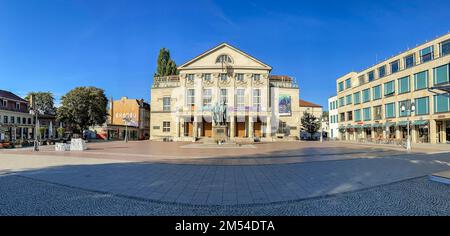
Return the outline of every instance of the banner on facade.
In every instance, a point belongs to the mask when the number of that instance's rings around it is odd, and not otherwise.
[[[288,95],[280,95],[279,98],[279,115],[291,115],[291,97]]]

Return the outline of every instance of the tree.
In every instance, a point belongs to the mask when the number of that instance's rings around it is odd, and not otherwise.
[[[310,134],[311,136],[319,130],[321,126],[321,122],[319,118],[315,117],[314,115],[307,112],[304,112],[304,113],[301,119],[301,130]]]
[[[328,121],[329,119],[329,112],[327,111],[323,111],[322,116],[322,117],[324,121]]]
[[[155,74],[155,76],[162,76],[177,75],[178,73],[177,67],[175,62],[170,58],[170,53],[168,49],[165,48],[161,48],[159,53],[157,61],[157,68]]]
[[[54,106],[54,97],[52,93],[50,92],[29,92],[27,96],[26,95],[25,100],[29,101],[31,106],[31,98],[32,94],[35,104],[37,110],[39,114],[44,114],[55,115],[56,111],[56,109]]]
[[[74,133],[80,134],[90,126],[102,124],[106,122],[107,116],[107,108],[108,100],[103,91],[105,90],[94,87],[77,87],[61,97],[61,106],[57,110],[57,119],[64,122],[71,128]]]

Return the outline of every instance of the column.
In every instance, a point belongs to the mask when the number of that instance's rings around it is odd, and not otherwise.
[[[180,137],[180,119],[181,118],[177,117],[175,119],[175,132],[176,136],[175,139],[181,138]]]
[[[269,115],[266,119],[266,136],[267,138],[271,138],[272,134],[272,126],[271,121],[272,121],[270,116]]]
[[[396,134],[396,139],[401,139],[402,138],[401,135],[400,131],[400,127],[398,125],[398,128],[397,126],[395,130]]]
[[[230,130],[230,138],[235,138],[236,134],[235,136],[236,126],[236,117],[233,115],[231,115]]]
[[[371,135],[372,141],[374,141],[376,137],[376,128],[371,128]]]
[[[249,116],[248,122],[249,120],[248,127],[248,136],[249,138],[253,138],[254,136],[254,124],[253,117],[251,116]]]
[[[198,132],[199,134],[198,129],[198,117],[196,116],[194,117],[193,126],[193,137],[196,138],[198,137]]]
[[[442,143],[446,143],[446,139],[447,135],[446,130],[447,125],[447,121],[443,120],[445,121],[442,121],[442,127],[441,131],[442,129],[441,135],[442,135],[441,137]]]
[[[410,126],[411,132],[411,142],[413,143],[417,143],[418,141],[418,132],[417,130],[418,126],[414,126],[412,125]]]
[[[430,133],[429,132],[430,143],[435,144],[437,143],[437,132],[436,121],[434,119],[430,119],[430,127],[429,131]]]
[[[383,139],[387,139],[387,136],[386,127],[381,128],[383,129],[382,133],[382,137]]]
[[[16,127],[15,127],[11,130],[13,130],[11,136],[13,141],[14,140],[15,142],[16,138]]]

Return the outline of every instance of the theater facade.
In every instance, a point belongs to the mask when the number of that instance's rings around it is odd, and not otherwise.
[[[213,117],[214,107],[223,104],[226,108],[226,135],[229,140],[271,141],[278,139],[298,139],[300,134],[300,120],[302,113],[299,103],[299,88],[295,80],[290,76],[271,75],[272,67],[250,55],[226,43],[223,43],[197,56],[178,67],[179,75],[154,78],[151,95],[150,140],[162,140],[187,141],[207,139],[212,137],[215,124]]]

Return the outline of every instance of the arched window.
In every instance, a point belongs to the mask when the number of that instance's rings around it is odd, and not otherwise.
[[[233,62],[230,56],[225,54],[221,54],[223,55],[218,56],[216,60],[216,63],[233,63]]]

